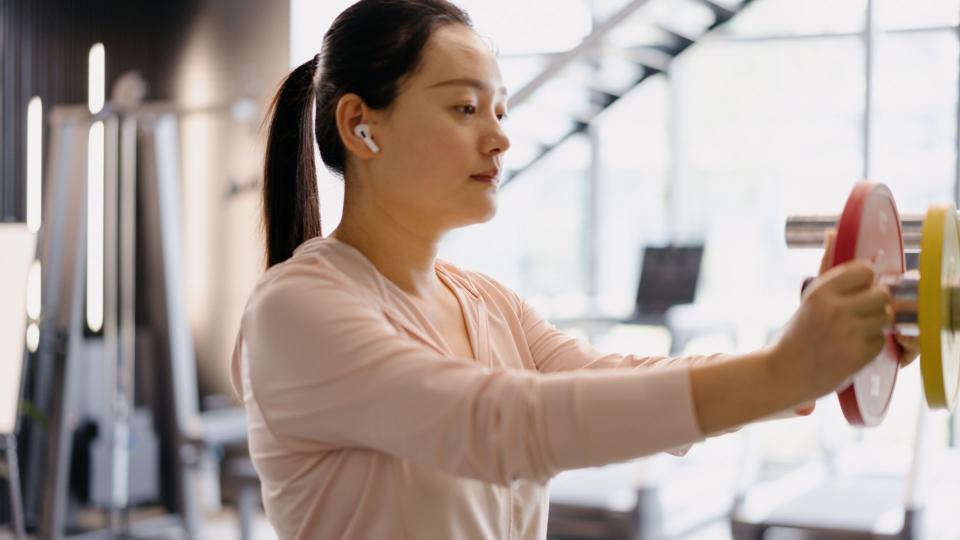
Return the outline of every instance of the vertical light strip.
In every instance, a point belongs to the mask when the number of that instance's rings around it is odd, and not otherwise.
[[[95,332],[102,329],[104,314],[104,291],[103,287],[104,269],[104,152],[105,138],[103,122],[96,122],[90,126],[88,141],[87,208],[87,276],[86,299],[86,316],[88,327]]]
[[[91,114],[95,114],[101,111],[104,105],[105,99],[105,50],[102,43],[96,43],[90,49],[88,61],[88,106]]]
[[[103,325],[104,293],[103,287],[104,257],[104,215],[105,137],[103,122],[95,122],[90,128],[88,142],[87,213],[87,258],[86,317],[88,327],[93,331],[100,331]],[[88,63],[88,104],[91,114],[97,114],[102,110],[105,100],[105,50],[102,43],[96,43],[90,49]]]
[[[37,351],[39,343],[39,328],[36,322],[29,322],[25,335],[26,345],[29,352],[33,353]]]
[[[41,222],[42,200],[42,130],[43,126],[42,119],[42,103],[40,97],[33,97],[28,104],[27,113],[27,159],[26,163],[27,195],[27,225],[29,230],[34,233],[38,232]]]

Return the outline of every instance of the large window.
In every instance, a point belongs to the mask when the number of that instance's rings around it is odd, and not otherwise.
[[[632,312],[643,247],[671,243],[704,243],[706,250],[697,303],[698,317],[732,320],[736,329],[731,339],[702,342],[691,350],[749,350],[772,340],[799,304],[799,283],[817,270],[819,251],[787,251],[783,237],[785,218],[794,213],[839,213],[851,186],[869,170],[872,178],[890,185],[903,212],[922,212],[930,202],[953,200],[957,172],[958,0],[877,0],[869,148],[864,135],[867,80],[865,40],[867,0],[757,0],[725,27],[697,43],[673,63],[668,74],[650,78],[601,115],[591,126],[592,136],[575,136],[501,190],[499,214],[489,223],[452,232],[441,247],[441,256],[467,268],[488,273],[516,290],[549,318],[594,315],[625,316]],[[532,2],[461,2],[497,49],[506,84],[513,92],[537,74],[548,61],[540,53],[561,52],[573,46],[591,30],[590,17],[601,20],[626,4],[624,0],[566,1],[560,7]],[[824,400],[818,421],[775,423],[758,428],[767,456],[776,461],[809,454],[818,445],[860,438],[884,438],[904,445],[910,438],[921,393],[916,365],[903,373],[888,422],[863,436],[845,426],[833,400]],[[294,66],[317,52],[323,29],[349,1],[317,3],[293,0],[291,53]],[[506,126],[515,143],[507,161],[524,159],[527,134],[556,127],[548,107],[520,106]],[[321,178],[326,234],[339,220],[342,193],[340,180]],[[664,1],[654,0],[637,17],[666,21],[683,17]],[[576,94],[558,83],[548,106],[576,99]],[[630,352],[657,352],[649,343],[619,341]],[[630,28],[614,33],[612,42],[630,37]]]
[[[782,233],[787,215],[803,213],[839,213],[853,184],[869,169],[871,179],[889,184],[903,213],[923,212],[931,202],[954,200],[957,169],[958,16],[960,1],[877,2],[875,20],[879,29],[874,56],[869,150],[865,147],[866,53],[863,31],[867,5],[864,0],[760,0],[748,8],[724,30],[703,40],[675,61],[668,76],[652,78],[610,109],[595,124],[599,199],[596,244],[587,245],[588,189],[592,150],[586,136],[569,143],[501,191],[501,211],[492,223],[451,234],[441,253],[468,268],[483,269],[512,286],[550,317],[629,314],[633,306],[642,248],[650,244],[704,242],[706,249],[696,316],[736,321],[733,339],[702,342],[699,350],[750,350],[770,341],[799,304],[799,283],[817,270],[820,250],[787,251]],[[822,399],[816,418],[760,425],[750,431],[767,462],[787,464],[857,441],[891,449],[889,464],[906,467],[922,395],[917,364],[903,372],[887,419],[880,428],[860,432],[847,427],[834,398]],[[586,254],[596,253],[596,298],[588,298]],[[934,440],[944,442],[948,436],[946,417],[933,414]],[[645,352],[649,343],[625,343],[630,352]]]

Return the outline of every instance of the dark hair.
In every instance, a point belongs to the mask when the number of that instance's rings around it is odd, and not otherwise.
[[[340,98],[347,93],[355,93],[372,109],[385,109],[395,100],[401,80],[418,69],[424,47],[435,28],[449,24],[472,26],[468,14],[446,0],[360,0],[340,14],[325,35],[321,52],[316,57],[293,70],[282,83],[270,107],[272,116],[266,150],[263,185],[263,214],[268,268],[289,258],[300,243],[321,234],[319,204],[313,148],[314,136],[322,159],[328,169],[343,178],[346,171],[346,151],[337,131],[335,112]],[[316,106],[315,124],[310,130],[314,102]]]

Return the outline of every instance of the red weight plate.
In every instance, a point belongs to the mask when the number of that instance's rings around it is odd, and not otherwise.
[[[856,258],[872,261],[877,276],[902,274],[905,268],[902,232],[899,215],[891,192],[884,184],[863,181],[857,184],[849,196],[838,225],[833,267]],[[887,336],[886,346],[875,359],[856,374],[837,391],[843,413],[850,424],[860,426],[874,426],[880,423],[886,413],[896,380],[901,349],[893,336]]]

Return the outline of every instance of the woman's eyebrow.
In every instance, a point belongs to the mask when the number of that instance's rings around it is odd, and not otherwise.
[[[466,77],[461,78],[456,78],[447,80],[430,85],[428,89],[447,86],[467,86],[475,88],[482,91],[491,92],[491,85],[477,79]],[[497,93],[504,95],[506,95],[507,91],[505,87],[502,86],[497,89]]]

